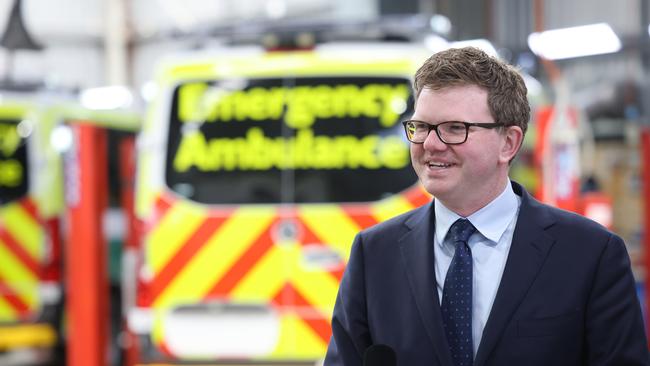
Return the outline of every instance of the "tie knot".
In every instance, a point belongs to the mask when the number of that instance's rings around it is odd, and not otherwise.
[[[459,219],[450,227],[448,235],[452,243],[461,242],[467,243],[468,239],[476,230],[474,226],[466,219]]]

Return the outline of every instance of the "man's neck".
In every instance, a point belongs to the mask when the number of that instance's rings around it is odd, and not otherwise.
[[[474,197],[466,197],[466,199],[461,202],[457,202],[457,204],[440,199],[441,203],[450,210],[462,217],[467,217],[485,207],[498,197],[506,188],[510,182],[507,176],[500,188],[501,189],[496,189],[490,192],[482,192],[482,194],[475,199],[471,199]]]

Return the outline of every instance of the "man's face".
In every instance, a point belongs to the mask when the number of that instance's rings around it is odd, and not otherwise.
[[[466,142],[459,145],[445,145],[432,130],[423,144],[412,144],[410,149],[413,166],[424,188],[449,208],[460,214],[468,215],[481,208],[501,193],[507,183],[508,161],[516,151],[510,153],[508,144],[517,143],[517,148],[520,141],[511,141],[508,133],[501,133],[499,129],[488,129],[477,127],[470,127]],[[416,102],[415,111],[412,119],[426,122],[434,125],[448,121],[457,121],[487,123],[495,122],[490,112],[487,102],[488,92],[475,85],[450,86],[439,90],[423,89]]]

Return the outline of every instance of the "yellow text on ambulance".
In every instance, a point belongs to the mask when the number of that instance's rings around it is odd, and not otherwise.
[[[372,135],[359,138],[351,135],[329,136],[315,136],[310,128],[299,130],[294,138],[266,137],[260,128],[250,128],[243,138],[217,138],[207,139],[203,133],[197,130],[184,134],[174,158],[173,165],[176,172],[187,172],[191,167],[203,172],[242,170],[297,169],[401,169],[409,165],[409,150],[402,138],[393,135],[383,137]]]
[[[368,117],[377,119],[382,127],[387,128],[397,123],[401,114],[406,110],[406,103],[409,96],[408,84],[388,84],[374,83],[361,86],[351,84],[284,87],[254,87],[233,92],[210,86],[205,83],[190,83],[181,86],[179,92],[178,119],[183,122],[277,121],[283,118],[287,126],[298,129],[311,127],[319,119]]]

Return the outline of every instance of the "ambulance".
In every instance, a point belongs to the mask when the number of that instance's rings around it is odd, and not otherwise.
[[[47,113],[41,109],[32,101],[19,95],[10,95],[4,92],[0,104],[0,361],[3,365],[48,363],[60,361],[62,346],[60,324],[62,317],[62,307],[60,215],[63,205],[61,174],[56,155],[50,152],[48,138],[54,124]]]
[[[70,193],[80,186],[71,187],[70,172],[76,168],[64,156],[71,143],[69,127],[77,123],[92,124],[106,129],[119,131],[120,135],[112,140],[120,141],[139,130],[141,117],[137,112],[115,110],[99,111],[91,110],[80,105],[75,94],[68,92],[55,93],[36,90],[25,91],[0,91],[0,365],[62,365],[65,361],[68,311],[66,301],[64,260],[67,248],[71,247],[66,226],[67,201],[71,200]]]
[[[337,291],[356,232],[431,201],[419,184],[410,164],[409,146],[401,122],[413,114],[412,76],[431,51],[419,44],[392,42],[327,42],[296,50],[250,46],[224,46],[205,53],[177,56],[162,63],[156,75],[157,95],[151,103],[137,146],[136,215],[140,223],[139,250],[126,260],[125,273],[135,284],[128,310],[127,329],[139,339],[131,345],[138,348],[139,363],[225,362],[231,360],[253,364],[272,362],[313,364],[324,357],[331,334],[330,319]]]

